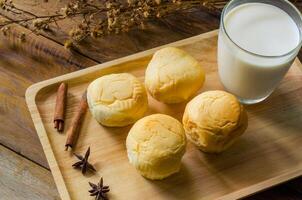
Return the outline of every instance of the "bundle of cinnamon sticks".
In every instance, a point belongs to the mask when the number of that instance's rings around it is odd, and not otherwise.
[[[86,91],[83,94],[76,112],[66,133],[67,137],[65,145],[65,150],[68,150],[69,147],[73,148],[77,141],[81,127],[82,122],[88,106],[87,102]],[[64,128],[65,114],[66,105],[67,101],[67,89],[68,87],[66,83],[61,83],[59,87],[58,86],[56,102],[54,114],[54,128],[59,132],[63,132]]]

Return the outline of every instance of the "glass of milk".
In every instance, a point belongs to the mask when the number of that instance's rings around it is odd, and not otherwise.
[[[220,79],[226,90],[234,94],[243,104],[252,104],[260,102],[267,98],[274,90],[278,85],[290,67],[299,51],[301,44],[302,19],[299,11],[289,1],[283,0],[231,0],[226,6],[222,12],[218,43],[218,70]]]

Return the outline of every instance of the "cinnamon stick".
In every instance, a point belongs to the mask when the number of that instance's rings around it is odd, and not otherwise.
[[[58,86],[56,101],[54,116],[54,128],[57,129],[58,132],[62,132],[64,129],[64,121],[65,111],[67,92],[67,84],[63,83],[61,83],[59,87]]]
[[[67,139],[65,145],[65,150],[68,150],[69,146],[72,149],[75,144],[78,138],[79,133],[83,119],[84,116],[86,112],[88,105],[87,103],[86,90],[82,96],[82,97],[77,110],[73,118],[70,126],[68,130],[67,131]]]

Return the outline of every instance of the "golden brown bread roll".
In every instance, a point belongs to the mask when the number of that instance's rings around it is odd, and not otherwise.
[[[156,99],[165,103],[179,103],[188,99],[201,88],[204,82],[205,78],[205,73],[203,69],[197,60],[184,51],[180,49],[173,47],[166,47],[156,52],[153,56],[146,70],[145,77],[145,85],[149,93]]]
[[[103,125],[113,127],[119,127],[128,125],[134,122],[143,116],[148,107],[147,93],[143,85],[137,78],[130,74],[126,73],[119,74],[112,74],[103,76],[95,80],[88,86],[87,93],[87,99],[90,110],[93,116],[97,121]]]
[[[236,97],[229,93],[216,90],[218,91],[210,91],[202,93],[191,100],[186,106],[183,118],[183,124],[187,136],[199,149],[205,152],[209,152],[218,153],[223,151],[233,144],[233,143],[246,129],[248,124],[247,115],[243,106],[239,102]]]
[[[128,154],[129,162],[134,165],[141,175],[149,179],[162,179],[179,171],[181,163],[181,159],[185,152],[186,142],[186,137],[181,123],[177,120],[167,115],[161,114],[154,114],[149,116],[148,116],[141,119],[136,122],[131,129],[127,137],[126,144]]]

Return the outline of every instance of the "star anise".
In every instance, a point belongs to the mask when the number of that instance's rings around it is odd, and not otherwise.
[[[110,191],[109,186],[104,186],[103,183],[103,178],[101,178],[98,184],[94,184],[90,182],[89,181],[89,185],[90,185],[92,189],[90,191],[89,189],[90,196],[95,196],[95,200],[108,200],[108,198],[106,194],[106,193]]]
[[[88,158],[90,154],[90,147],[89,147],[84,156],[84,157],[75,153],[74,154],[80,161],[77,162],[72,165],[72,167],[79,169],[81,169],[82,174],[84,174],[88,171],[86,170],[96,171],[94,167],[88,162]]]

